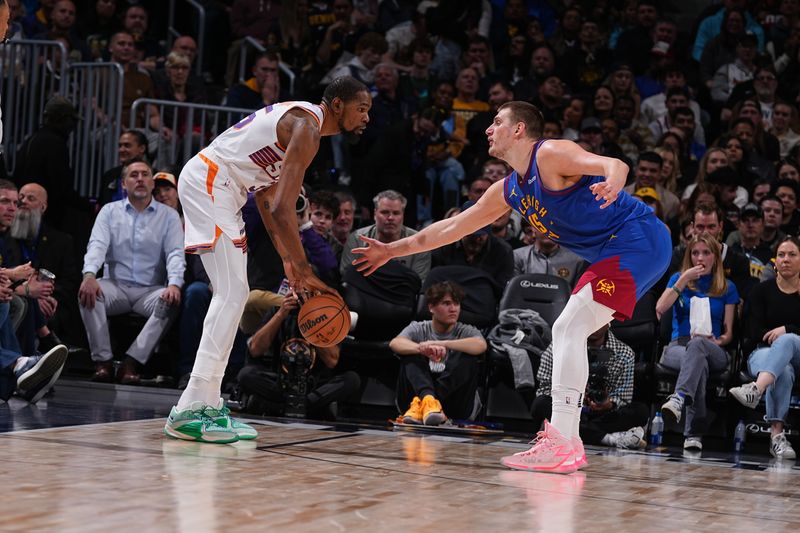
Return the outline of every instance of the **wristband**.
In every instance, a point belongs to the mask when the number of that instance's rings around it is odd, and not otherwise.
[[[682,291],[678,289],[674,286],[672,286],[671,289],[676,292],[676,294],[680,297],[682,293]]]
[[[94,273],[90,272],[85,272],[83,275],[83,279],[85,280],[89,278],[96,278],[96,276]]]

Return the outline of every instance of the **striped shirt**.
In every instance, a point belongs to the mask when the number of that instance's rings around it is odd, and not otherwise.
[[[634,377],[635,355],[630,347],[616,338],[610,330],[607,333],[607,338],[603,348],[611,350],[614,354],[607,366],[607,379],[609,386],[609,398],[617,408],[624,406],[632,401],[634,385]],[[552,342],[542,354],[537,376],[538,385],[536,395],[551,395],[553,362],[552,347]]]

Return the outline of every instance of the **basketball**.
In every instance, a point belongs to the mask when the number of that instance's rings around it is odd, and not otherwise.
[[[329,294],[321,294],[313,297],[304,302],[300,309],[298,317],[298,325],[301,333],[308,342],[317,347],[329,347],[340,343],[347,334],[350,328],[350,312],[342,298],[337,295]]]

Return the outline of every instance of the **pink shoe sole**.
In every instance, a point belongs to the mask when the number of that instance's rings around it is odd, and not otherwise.
[[[520,464],[515,461],[515,456],[509,456],[501,459],[501,464],[511,469],[546,473],[569,474],[576,472],[580,468],[577,461],[573,461],[566,464],[563,462],[557,465],[545,467],[533,467],[529,465]]]

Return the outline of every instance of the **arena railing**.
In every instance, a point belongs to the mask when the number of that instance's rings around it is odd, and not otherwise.
[[[235,108],[211,105],[151,99],[137,99],[132,106],[128,124],[133,129],[137,124],[137,118],[147,111],[147,106],[155,106],[159,115],[159,121],[162,131],[156,132],[148,128],[145,132],[151,142],[151,151],[156,147],[156,156],[153,162],[154,168],[158,170],[165,165],[175,165],[179,169],[200,150],[208,145],[218,135],[255,111],[251,109]],[[163,132],[164,127],[168,129],[169,133]]]
[[[124,84],[124,70],[119,63],[108,62],[104,63],[76,63],[69,65],[69,82],[65,96],[72,102],[81,118],[70,138],[70,149],[75,175],[75,190],[82,196],[96,196],[99,191],[100,183],[103,172],[117,165],[118,157],[118,140],[123,127],[122,105]]]
[[[0,93],[2,97],[3,133],[2,149],[7,173],[12,176],[15,168],[17,151],[24,141],[40,126],[44,106],[51,96],[65,94],[68,79],[67,68],[67,52],[65,46],[60,41],[32,40],[13,40],[0,48]]]
[[[183,0],[196,11],[196,28],[197,56],[195,62],[196,75],[202,75],[205,39],[206,23],[206,12],[204,7],[198,2],[194,0]],[[167,38],[168,50],[172,47],[174,39],[183,35],[175,26],[175,12],[177,0],[170,0],[169,4],[168,19]]]

